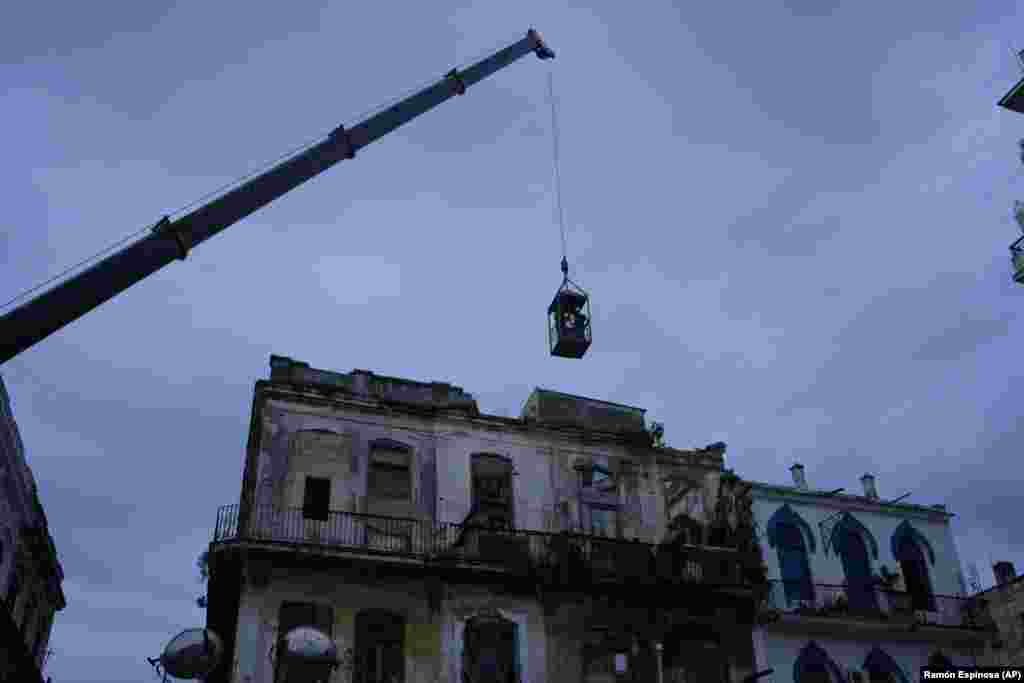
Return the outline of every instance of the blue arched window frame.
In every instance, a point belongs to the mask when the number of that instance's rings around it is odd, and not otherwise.
[[[814,554],[816,549],[816,540],[811,526],[796,512],[786,503],[777,510],[769,520],[766,526],[766,533],[770,547],[776,547],[779,538],[780,526],[785,525],[791,525],[800,529],[803,533],[809,555]]]
[[[844,549],[846,532],[851,532],[860,536],[865,543],[873,559],[877,560],[879,556],[878,543],[868,528],[859,520],[848,512],[844,512],[841,518],[833,527],[830,537],[830,542],[836,555],[841,555]]]
[[[793,604],[799,601],[814,601],[814,590],[808,555],[815,549],[815,539],[810,525],[786,503],[772,515],[767,525],[766,530],[770,546],[777,549],[782,585],[786,602]],[[802,542],[799,552],[794,548],[794,544],[784,543],[785,529],[792,529],[791,533],[798,534]]]
[[[863,666],[864,671],[869,673],[877,673],[888,674],[895,678],[897,683],[910,683],[910,680],[901,668],[890,655],[878,647],[876,645],[869,653],[865,659]]]
[[[936,561],[934,551],[928,539],[908,521],[904,520],[896,529],[892,535],[891,540],[891,550],[894,558],[898,557],[900,544],[906,539],[913,540],[921,549],[925,550],[930,564],[934,566]]]
[[[822,668],[829,672],[835,682],[840,683],[844,680],[838,667],[821,647],[814,641],[810,641],[801,651],[793,665],[793,679],[795,683],[802,683],[806,675],[815,670]]]

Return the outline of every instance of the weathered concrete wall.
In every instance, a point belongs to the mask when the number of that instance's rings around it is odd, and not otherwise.
[[[548,656],[543,612],[534,601],[497,596],[477,588],[448,587],[439,614],[431,614],[421,584],[371,586],[344,581],[324,573],[273,572],[267,588],[247,590],[243,597],[239,620],[234,683],[273,683],[272,648],[279,634],[279,610],[283,601],[309,602],[332,606],[334,611],[334,636],[343,662],[351,662],[355,639],[356,614],[362,609],[387,609],[403,616],[406,622],[404,649],[406,682],[411,683],[436,683],[461,680],[464,629],[468,620],[481,613],[494,611],[516,624],[519,643],[518,658],[524,683],[543,683],[549,680],[562,680],[547,676]],[[344,665],[335,675],[334,680],[347,680]]]
[[[996,586],[985,593],[984,597],[988,604],[988,609],[998,628],[1001,647],[996,648],[990,643],[981,655],[979,661],[985,665],[996,666],[1024,666],[1024,620],[1021,616],[1024,612],[1024,579],[1020,579],[1001,586]]]
[[[272,649],[279,635],[280,604],[287,601],[304,602],[332,606],[334,615],[333,634],[342,662],[350,662],[355,644],[355,622],[358,611],[366,609],[386,609],[401,615],[405,620],[405,680],[410,683],[435,683],[446,679],[441,676],[442,630],[442,617],[430,615],[422,583],[372,586],[348,581],[343,575],[326,572],[311,572],[272,570],[267,587],[260,589],[250,588],[244,593],[240,613],[236,659],[236,674],[232,681],[238,683],[273,683]],[[335,674],[334,680],[346,681],[344,665]]]
[[[14,597],[12,615],[16,623],[21,625],[26,642],[31,650],[39,642],[37,662],[40,667],[49,640],[56,612],[65,607],[62,587],[63,573],[38,494],[35,480],[27,460],[24,446],[14,415],[7,389],[0,376],[0,584],[8,600],[16,573],[20,581],[19,594]],[[44,534],[31,544],[21,531],[27,527],[42,527]],[[34,604],[34,609],[26,623],[24,613]]]

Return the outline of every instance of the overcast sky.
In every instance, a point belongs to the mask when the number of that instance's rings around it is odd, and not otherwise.
[[[272,352],[343,372],[358,368],[423,380],[450,381],[475,394],[484,412],[515,415],[534,385],[645,407],[677,448],[727,441],[727,464],[747,478],[786,484],[792,462],[803,462],[811,486],[859,491],[859,475],[874,472],[881,496],[950,506],[964,566],[976,563],[987,586],[990,560],[1009,559],[1024,570],[1024,530],[1020,518],[1022,288],[1011,282],[1007,246],[1017,235],[1010,204],[1024,193],[1016,144],[1024,119],[995,105],[1020,75],[1010,53],[1023,18],[1012,2],[723,2],[564,3],[221,2],[17,3],[7,10],[0,36],[3,128],[0,301],[5,301],[118,239],[313,138],[536,27],[559,55],[551,65],[528,57],[322,175],[2,367],[65,572],[66,610],[57,617],[48,672],[57,683],[149,680],[147,663],[178,630],[203,624],[194,559],[208,542],[218,506],[237,501],[254,380],[266,377]],[[561,128],[563,192],[572,276],[593,294],[594,344],[584,361],[552,359],[546,349],[545,310],[560,280],[546,75],[553,68]]]

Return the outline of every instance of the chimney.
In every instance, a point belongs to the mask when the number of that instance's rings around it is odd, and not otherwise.
[[[808,490],[808,486],[804,474],[804,466],[798,463],[793,465],[790,469],[792,476],[794,486],[799,489],[804,490]]]
[[[871,500],[878,500],[878,495],[874,476],[866,473],[862,476],[860,480],[862,484],[865,497]]]
[[[1008,561],[995,562],[993,569],[997,586],[998,585],[1004,585],[1010,582],[1016,577],[1014,564]]]

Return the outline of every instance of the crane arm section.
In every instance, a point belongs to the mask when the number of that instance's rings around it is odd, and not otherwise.
[[[356,152],[484,79],[532,52],[543,60],[555,57],[537,32],[531,29],[524,38],[461,71],[453,70],[442,79],[348,129],[339,126],[321,142],[290,158],[175,221],[164,218],[146,236],[0,317],[0,364],[9,360],[175,260],[186,258],[188,251],[343,160],[354,158]]]

